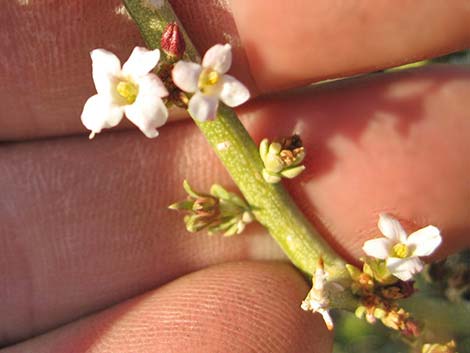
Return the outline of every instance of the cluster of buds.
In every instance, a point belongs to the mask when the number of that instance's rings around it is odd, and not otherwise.
[[[368,323],[375,324],[379,319],[383,325],[394,330],[398,331],[407,337],[415,337],[419,336],[421,330],[419,324],[411,318],[409,313],[395,303],[391,303],[382,301],[378,297],[370,296],[362,300],[363,304],[358,307],[355,313],[356,317],[361,318],[365,318]]]
[[[444,344],[435,344],[437,343],[432,344],[428,343],[423,345],[422,349],[422,353],[456,353],[456,345],[455,341],[451,340],[451,341]]]
[[[402,281],[391,275],[387,268],[382,262],[370,258],[366,258],[364,263],[362,271],[356,267],[351,265],[346,265],[352,280],[351,288],[353,293],[360,298],[360,304],[356,310],[355,315],[359,318],[365,317],[366,321],[373,324],[379,320],[386,326],[392,329],[399,331],[406,336],[410,337],[414,337],[418,336],[420,330],[418,324],[409,316],[411,315],[398,305],[397,300],[407,298],[414,293],[414,281]]]
[[[188,195],[187,199],[173,204],[168,207],[171,209],[186,212],[184,219],[186,229],[190,232],[197,232],[206,229],[210,235],[218,233],[222,233],[226,236],[230,236],[235,234],[239,234],[244,230],[246,225],[255,219],[249,207],[245,201],[233,193],[229,192],[219,185],[213,185],[210,190],[210,194],[206,194],[194,191],[185,179],[183,186]]]
[[[271,183],[278,183],[281,179],[283,177],[291,179],[297,176],[305,170],[305,166],[301,164],[305,157],[305,150],[299,135],[294,135],[274,142],[270,143],[268,139],[263,139],[260,144],[259,150],[261,158],[264,164],[264,168],[262,174],[266,182]]]

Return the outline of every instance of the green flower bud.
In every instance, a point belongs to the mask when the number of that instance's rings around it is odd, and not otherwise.
[[[362,259],[364,262],[363,271],[372,277],[378,282],[383,285],[386,285],[395,283],[399,280],[392,275],[388,269],[384,260],[367,257],[368,258]]]
[[[346,268],[349,273],[352,280],[355,281],[359,280],[359,277],[362,273],[363,272],[356,267],[350,264],[345,264]]]
[[[259,150],[261,158],[264,164],[264,168],[262,173],[266,182],[271,183],[276,183],[280,181],[282,177],[289,178],[293,178],[299,175],[306,168],[301,163],[305,157],[305,151],[300,138],[297,134],[271,143],[270,144],[268,139],[263,139],[260,144]]]
[[[270,172],[266,169],[263,169],[262,174],[265,181],[272,184],[278,183],[281,179],[281,177],[275,173]]]
[[[354,313],[355,315],[358,319],[362,319],[363,318],[365,313],[366,313],[366,309],[367,310],[365,306],[359,305],[361,306],[358,306]]]
[[[198,192],[192,189],[188,182],[184,181],[183,186],[188,195],[188,199],[173,204],[168,207],[171,209],[186,212],[187,214],[184,218],[186,229],[190,232],[197,232],[206,228],[210,235],[217,233],[223,233],[227,236],[239,234],[245,229],[246,225],[255,219],[248,204],[241,198],[235,194],[227,191],[221,186],[216,184],[211,187],[210,194],[206,194]]]
[[[280,174],[284,177],[291,179],[294,178],[304,171],[307,168],[303,165],[301,165],[296,167],[290,168],[288,168],[282,171],[281,172]]]

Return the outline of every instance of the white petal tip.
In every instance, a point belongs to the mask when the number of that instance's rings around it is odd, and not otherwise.
[[[155,138],[159,136],[159,132],[156,130],[151,130],[149,131],[144,131],[144,133],[146,137],[151,139]]]
[[[235,107],[240,105],[246,102],[250,97],[249,91],[244,84],[239,81],[232,76],[228,75],[224,75],[224,79],[223,88],[220,95],[221,100],[226,104],[231,107]]]
[[[92,140],[95,136],[96,134],[93,130],[89,135],[89,140]]]
[[[208,96],[198,93],[197,93],[189,100],[188,110],[191,116],[196,120],[202,122],[215,119],[217,115],[218,103],[217,97]]]

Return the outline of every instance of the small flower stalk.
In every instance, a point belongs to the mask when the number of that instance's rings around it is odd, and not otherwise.
[[[259,150],[261,158],[264,164],[264,168],[262,174],[266,182],[274,184],[279,182],[283,177],[291,179],[296,177],[305,170],[305,166],[301,164],[305,157],[306,153],[299,135],[292,135],[294,136],[284,138],[279,141],[275,141],[270,143],[268,139],[263,139],[260,144]]]
[[[222,233],[226,236],[230,236],[242,233],[246,226],[255,219],[249,207],[245,201],[235,194],[227,191],[221,186],[216,184],[212,186],[209,194],[206,194],[194,191],[194,190],[185,179],[183,186],[188,195],[187,199],[183,201],[175,203],[169,206],[170,209],[186,212],[187,214],[184,218],[186,229],[190,232],[197,232],[206,229],[209,235],[218,233]]]

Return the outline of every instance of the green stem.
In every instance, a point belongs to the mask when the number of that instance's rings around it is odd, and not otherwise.
[[[221,104],[217,118],[212,121],[196,123],[217,154],[250,205],[257,220],[265,227],[280,246],[295,266],[311,277],[315,270],[319,259],[322,258],[331,279],[347,285],[349,281],[349,276],[345,270],[344,261],[329,246],[305,218],[281,184],[270,184],[265,182],[262,176],[263,163],[259,155],[258,148],[241,123],[233,110]],[[125,6],[138,25],[147,44],[151,48],[159,48],[162,31],[169,22],[178,21],[168,1],[157,1],[162,4],[159,8],[151,7],[149,0],[123,0]],[[332,300],[335,307],[351,307],[351,298],[345,292]],[[198,62],[200,58],[185,32],[187,55],[186,59]]]
[[[295,265],[303,271],[311,275],[315,270],[319,257],[323,257],[325,263],[336,268],[343,268],[344,264],[303,216],[281,184],[272,184],[266,183],[262,176],[263,163],[259,155],[258,149],[246,130],[240,122],[233,110],[225,106],[221,105],[217,119],[205,123],[196,122],[200,129],[212,146],[226,168],[252,208],[256,218],[269,232],[273,236]]]

